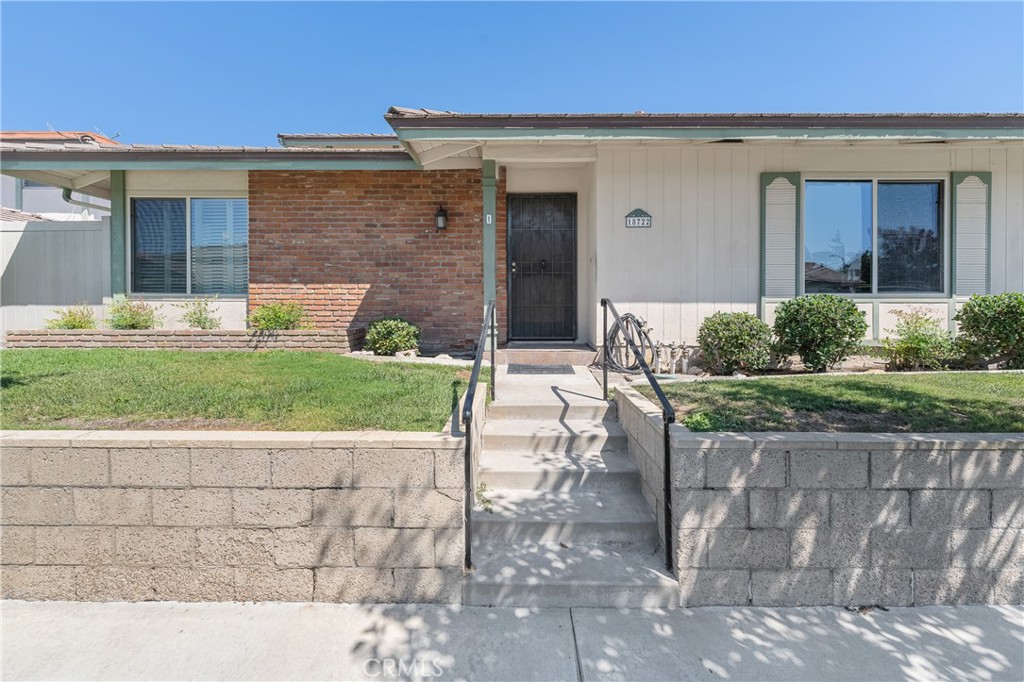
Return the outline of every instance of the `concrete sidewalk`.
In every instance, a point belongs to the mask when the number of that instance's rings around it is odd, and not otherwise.
[[[771,609],[707,608],[694,610],[534,609],[398,605],[394,606],[264,603],[87,603],[7,601],[0,604],[2,611],[2,678],[9,679],[219,679],[242,680],[270,679],[675,680],[936,680],[941,679],[1024,680],[1024,609],[1017,607],[925,607],[873,611],[865,615],[834,608]]]

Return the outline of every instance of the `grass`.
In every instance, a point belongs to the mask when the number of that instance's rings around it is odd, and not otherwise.
[[[976,372],[928,374],[879,374],[847,376],[810,376],[737,380],[719,380],[666,384],[662,387],[676,409],[678,421],[695,431],[823,431],[874,432],[1024,432],[1024,374],[994,374]],[[641,391],[653,400],[653,392],[645,386]]]
[[[315,352],[203,352],[102,349],[86,350],[0,350],[0,427],[7,429],[139,429],[364,430],[440,431],[453,410],[453,401],[465,391],[470,371],[462,367],[401,363],[380,363]]]

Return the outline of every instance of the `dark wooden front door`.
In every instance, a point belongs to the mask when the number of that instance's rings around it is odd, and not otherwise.
[[[536,195],[508,195],[507,251],[508,257],[509,327],[510,338],[514,340],[576,340],[576,196],[567,194],[540,194]]]

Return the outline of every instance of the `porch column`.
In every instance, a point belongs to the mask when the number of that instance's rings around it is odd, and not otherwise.
[[[488,302],[496,299],[496,162],[492,160],[484,160],[482,167],[483,217],[483,301],[485,308]]]
[[[110,175],[110,242],[111,276],[111,293],[114,295],[127,293],[126,270],[126,246],[127,212],[125,196],[125,170],[111,170]]]

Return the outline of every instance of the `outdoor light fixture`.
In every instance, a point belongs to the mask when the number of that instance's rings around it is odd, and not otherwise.
[[[437,231],[445,230],[447,227],[448,211],[440,204],[435,215],[435,227]]]

